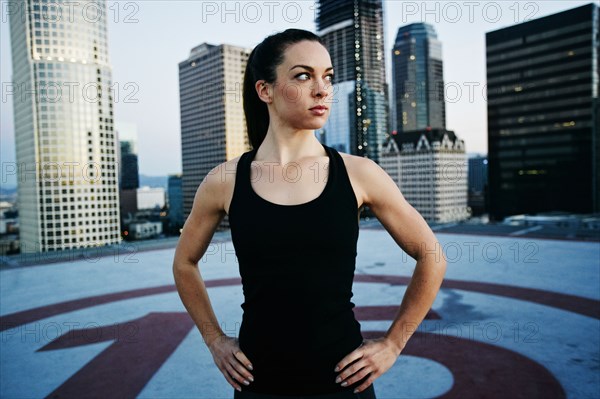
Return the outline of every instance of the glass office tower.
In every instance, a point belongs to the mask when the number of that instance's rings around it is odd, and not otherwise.
[[[509,215],[555,211],[574,213],[599,212],[599,169],[600,135],[598,105],[599,81],[599,21],[598,4],[589,4],[584,6],[487,33],[486,38],[488,98],[488,136],[490,220],[500,220]]]
[[[426,23],[414,23],[399,28],[392,51],[393,87],[396,121],[395,125],[398,133],[424,129],[428,127],[435,129],[445,129],[446,125],[443,72],[442,47],[433,26]]]
[[[330,53],[335,73],[334,103],[331,109],[331,116],[320,133],[324,143],[339,150],[356,155],[366,156],[378,162],[384,140],[388,137],[388,90],[385,78],[383,5],[381,0],[320,0],[318,4],[317,25],[318,33],[324,41]]]

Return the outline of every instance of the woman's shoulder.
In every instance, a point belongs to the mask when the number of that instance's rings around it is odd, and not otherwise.
[[[344,152],[338,151],[349,173],[357,174],[364,170],[365,168],[369,168],[371,163],[375,163],[370,159],[365,157],[349,154]]]
[[[205,178],[206,180],[210,180],[211,185],[221,185],[225,184],[230,177],[235,177],[238,162],[241,158],[241,155],[226,161],[220,163],[213,167],[207,174]]]

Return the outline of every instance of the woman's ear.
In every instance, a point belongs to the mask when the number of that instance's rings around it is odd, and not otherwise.
[[[261,100],[266,103],[270,103],[272,102],[270,89],[271,87],[268,83],[263,80],[260,80],[256,82],[255,86],[258,95]]]

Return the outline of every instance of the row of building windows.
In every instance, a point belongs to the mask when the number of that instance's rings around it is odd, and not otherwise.
[[[51,212],[46,213],[42,215],[42,221],[54,220],[69,219],[69,214],[73,220],[76,216],[80,218],[83,217],[99,217],[104,216],[117,215],[117,210],[110,210],[108,211],[99,212],[92,211],[91,213],[89,212],[74,214],[76,213],[58,213],[55,215]],[[111,206],[111,208],[115,208],[115,206]]]
[[[589,98],[590,94],[590,84],[580,84],[578,85],[571,85],[564,87],[558,87],[536,91],[529,93],[521,93],[512,95],[496,96],[492,97],[488,95],[488,106],[498,106],[503,104],[533,102],[551,97],[563,97],[569,95],[574,96],[576,94],[580,94]]]
[[[115,200],[118,198],[111,196],[107,197],[103,195],[103,198],[96,198],[92,196],[88,200],[88,197],[84,197],[85,202],[86,201],[110,201]],[[45,198],[45,202],[46,204],[54,202],[60,202],[60,197],[56,196],[54,196],[50,198]],[[64,196],[66,197],[62,197],[62,202],[68,202],[67,200],[68,198],[71,202],[75,202],[75,197],[68,197]],[[81,197],[77,197],[78,202],[79,201],[83,201]],[[78,205],[78,209],[82,209],[82,205]],[[83,206],[87,209],[88,205]],[[92,203],[92,208],[94,207]]]
[[[118,208],[118,204],[115,202],[110,203],[98,203],[98,209],[103,208]],[[60,212],[60,206],[56,206],[52,207],[47,205],[45,208],[45,212],[52,212],[53,209],[55,213],[56,212]],[[84,207],[86,209],[90,209],[90,208],[94,209],[97,207],[93,203],[88,207],[87,203]],[[62,208],[63,211],[68,211],[69,206],[64,205]],[[69,213],[60,213],[64,218],[68,218]],[[71,205],[69,210],[75,210],[75,206]],[[44,213],[43,207],[40,207],[40,212]],[[78,209],[83,209],[82,205],[78,205]],[[74,213],[70,215],[72,218],[76,218]],[[94,211],[93,214],[94,217]],[[87,212],[86,215],[87,217]]]
[[[488,63],[503,62],[512,58],[516,59],[520,58],[531,57],[540,53],[545,53],[549,50],[557,50],[565,46],[572,45],[583,42],[588,42],[590,39],[589,33],[585,31],[585,34],[573,37],[566,38],[558,41],[554,41],[550,43],[520,48],[511,51],[507,51],[494,55],[488,55],[486,59]]]
[[[87,193],[89,192],[94,193],[96,189],[92,188],[88,189],[90,190],[86,189],[61,189],[63,190],[55,189],[53,190],[47,189],[44,194],[42,190],[40,190],[39,193],[41,195],[43,194],[49,195],[53,194],[57,195],[61,193],[64,194],[75,194],[76,190],[78,194],[83,192]],[[115,192],[115,188],[102,188],[102,192]],[[115,197],[112,197],[112,199],[116,199],[116,195]],[[85,197],[86,201],[89,197]],[[98,193],[100,193],[100,190],[98,190]],[[92,199],[94,199],[93,196]],[[111,197],[108,198],[111,199]]]
[[[71,242],[69,238],[64,238],[64,243],[68,243],[73,242],[71,243],[84,242],[89,242],[90,240],[105,239],[111,239],[109,238],[117,239],[118,235],[116,234],[112,234],[114,235],[108,235],[100,236],[96,236],[81,238],[78,241],[76,237],[71,239],[72,240]],[[62,244],[63,239],[56,239],[58,240],[50,239],[48,241],[48,245],[58,245]],[[49,247],[45,249],[48,250],[54,250],[54,248]],[[47,240],[42,240],[42,245],[46,245],[45,242]],[[66,248],[62,248],[63,250]]]
[[[67,185],[73,186],[74,185],[82,185],[87,186],[95,184],[103,185],[114,184],[114,180],[103,180],[100,183],[98,178],[94,180],[85,178],[85,182],[83,179],[66,176],[63,180],[59,176],[54,177],[43,175],[44,178],[39,181],[44,188],[50,188],[55,187],[59,185],[59,183],[64,186]],[[109,191],[114,191],[114,189],[110,189]]]
[[[495,136],[493,135],[507,136],[525,134],[539,134],[547,132],[557,132],[557,131],[569,129],[569,130],[586,128],[592,126],[592,121],[588,120],[582,121],[570,121],[566,121],[542,125],[539,124],[531,127],[523,128],[515,128],[495,129],[490,126],[490,135]]]
[[[77,227],[74,223],[69,227],[76,227],[74,228],[69,228],[68,224],[62,227],[68,229],[62,230],[58,228],[44,228],[43,234],[47,236],[75,235],[82,234],[85,232],[83,228],[79,228],[79,233],[77,233]],[[113,230],[113,227],[117,226],[117,219],[111,219],[108,224],[104,227],[99,226],[98,229],[94,228],[86,228],[85,233],[94,232],[97,230],[101,231],[108,231]],[[80,222],[79,226],[83,227]],[[88,225],[88,223],[85,224]]]
[[[69,223],[63,223],[63,226],[61,227],[60,223],[52,224],[54,223],[46,223],[46,227],[43,233],[49,236],[56,235],[56,236],[73,234],[72,235],[77,234],[77,230],[73,229],[69,230],[59,230],[62,228],[69,227]],[[97,229],[99,231],[109,231],[111,226],[106,226],[104,227],[98,227],[86,228],[84,232],[88,233],[90,232],[95,233]],[[90,224],[95,225],[96,223],[95,219],[91,221],[86,220],[84,225],[89,226]],[[83,226],[83,222],[79,220],[79,226]],[[71,223],[71,227],[75,227],[75,222]],[[78,233],[83,233],[84,229],[80,229]],[[98,224],[113,224],[111,223],[104,223],[98,222]],[[111,220],[116,220],[115,218]]]
[[[34,55],[34,59],[39,60],[41,56],[42,52],[44,54],[51,54],[58,55],[58,48],[45,47],[41,48],[38,46],[36,46],[33,51]],[[95,53],[93,58],[97,62],[106,62],[107,60],[104,56],[100,57],[96,54]],[[76,62],[75,58],[71,58],[71,62]],[[52,57],[48,55],[47,57],[48,59],[52,58]],[[64,50],[61,54],[65,54]],[[79,54],[78,52],[75,53]]]
[[[51,228],[57,229],[63,227],[69,227],[69,222],[59,223],[61,222],[57,222],[55,223],[46,223],[46,227],[50,229]],[[87,226],[96,224],[96,220],[79,220],[76,225],[83,226],[84,224]],[[105,223],[99,220],[97,224],[111,224],[109,223]],[[71,222],[71,227],[75,227],[75,222]],[[114,220],[116,219],[111,219]]]
[[[89,28],[85,28],[87,26],[81,23],[63,24],[58,24],[51,22],[39,22],[35,21],[34,23],[33,30],[35,37],[48,37],[50,36],[55,37],[59,36],[61,37],[76,38],[81,37],[84,35],[95,38],[99,38],[99,44],[105,47],[106,45],[106,34],[105,29],[101,28],[98,24],[89,24],[94,27],[98,26],[98,29]],[[39,20],[39,14],[34,14],[34,19]],[[73,29],[76,33],[68,32]]]
[[[512,94],[515,92],[520,92],[526,90],[533,90],[537,88],[547,90],[549,86],[572,85],[574,81],[581,80],[587,81],[590,77],[590,71],[585,70],[578,73],[576,71],[569,74],[560,74],[562,75],[548,77],[543,79],[520,82],[512,82],[507,85],[503,85],[492,87],[488,85],[487,93],[488,97],[492,94],[499,95],[506,93]]]
[[[505,72],[508,70],[530,67],[534,65],[541,64],[547,65],[549,63],[556,63],[575,56],[584,56],[588,57],[588,53],[592,51],[591,47],[587,46],[585,47],[577,48],[573,48],[570,50],[561,51],[557,53],[547,54],[543,56],[534,57],[530,57],[523,60],[506,63],[500,63],[499,65],[495,66],[488,64],[487,71],[488,75]]]
[[[76,235],[83,234],[85,229],[79,229],[79,233],[77,229],[65,230],[60,230],[44,229],[44,233],[47,237],[60,236]],[[110,226],[98,229],[101,231],[109,231],[114,230],[111,228],[116,226],[116,224],[113,224]],[[85,233],[96,232],[97,228],[86,228]]]
[[[41,184],[42,184],[44,188],[49,188],[54,187],[60,184],[65,185],[72,185],[70,186],[77,185],[88,186],[96,182],[89,179],[84,179],[73,177],[68,180],[64,179],[59,180],[59,179],[53,180],[55,179],[45,179],[41,180]],[[117,184],[113,179],[107,181],[103,180],[102,184],[106,185],[111,184]],[[112,187],[109,191],[116,191]]]
[[[523,45],[525,43],[531,43],[557,36],[578,31],[582,29],[589,28],[591,25],[591,21],[586,21],[577,24],[573,24],[565,27],[549,30],[535,34],[525,36],[510,40],[492,44],[487,43],[486,47],[487,53],[491,55],[495,52],[501,51],[511,47],[515,47]]]
[[[490,125],[491,127],[511,125],[517,125],[530,124],[542,122],[555,121],[559,120],[561,122],[567,118],[572,118],[577,117],[588,116],[592,113],[590,108],[571,109],[564,109],[560,111],[551,113],[534,113],[527,116],[522,115],[496,119],[496,123]]]

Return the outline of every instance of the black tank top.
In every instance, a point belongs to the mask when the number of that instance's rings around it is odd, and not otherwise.
[[[248,386],[242,385],[242,390],[266,394],[293,395],[330,393],[353,390],[368,378],[345,387],[335,383],[335,365],[346,355],[361,345],[363,338],[360,331],[360,324],[355,318],[351,301],[358,234],[358,205],[341,155],[333,148],[323,144],[329,158],[328,176],[317,176],[326,180],[325,188],[316,199],[297,205],[275,204],[259,196],[251,186],[251,164],[258,149],[243,153],[237,165],[234,191],[229,212],[229,222],[244,293],[243,316],[239,334],[240,348],[253,364],[255,381]]]

